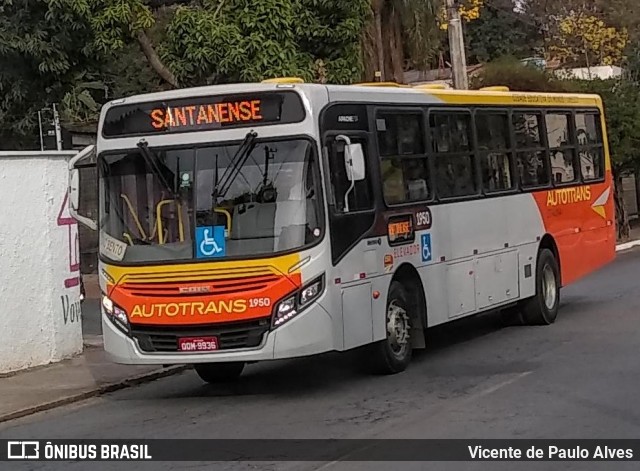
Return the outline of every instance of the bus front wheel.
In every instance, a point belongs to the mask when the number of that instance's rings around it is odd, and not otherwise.
[[[370,359],[374,371],[383,374],[394,374],[404,371],[410,363],[412,355],[412,346],[410,336],[411,328],[409,310],[410,305],[408,292],[401,283],[395,281],[391,283],[387,301],[385,325],[387,334],[385,340],[373,344]]]
[[[232,362],[230,363],[209,363],[195,364],[194,368],[196,372],[202,380],[208,383],[216,383],[234,380],[238,378],[242,374],[245,364],[244,362]]]
[[[552,251],[548,249],[542,249],[539,253],[536,270],[536,293],[534,297],[524,302],[521,311],[522,320],[525,325],[549,325],[554,323],[557,318],[560,298],[560,273],[558,263]]]

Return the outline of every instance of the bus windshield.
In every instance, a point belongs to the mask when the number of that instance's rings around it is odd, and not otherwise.
[[[323,219],[318,162],[312,142],[304,139],[260,141],[246,139],[242,143],[205,147],[153,149],[142,145],[138,150],[100,156],[100,182],[101,200],[100,229],[110,243],[121,247],[118,258],[102,244],[101,255],[123,262],[167,262],[179,260],[231,258],[267,256],[304,247],[317,241],[323,233]]]

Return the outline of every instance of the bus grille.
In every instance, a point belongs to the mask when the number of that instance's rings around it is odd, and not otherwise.
[[[236,293],[261,290],[278,281],[279,277],[274,274],[262,274],[257,276],[250,276],[212,279],[211,276],[200,279],[181,279],[174,281],[163,281],[141,280],[137,282],[127,280],[119,287],[131,296],[173,296],[184,297],[201,296],[209,294],[216,295],[227,295]],[[189,287],[191,291],[185,289],[185,285]]]
[[[192,326],[155,326],[131,325],[131,336],[137,340],[142,351],[149,352],[177,352],[178,342],[178,337],[201,337],[214,336],[218,337],[220,350],[225,350],[258,347],[261,343],[265,334],[269,329],[270,319],[262,319],[254,321],[210,325]]]

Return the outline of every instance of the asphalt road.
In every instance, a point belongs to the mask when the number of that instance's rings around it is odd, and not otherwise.
[[[9,423],[0,426],[0,438],[444,438],[640,438],[640,288],[640,251],[620,255],[614,264],[563,291],[560,317],[552,327],[505,326],[499,315],[488,314],[430,330],[430,349],[417,355],[407,372],[394,376],[370,376],[358,370],[358,354],[332,354],[306,359],[250,365],[238,384],[216,386],[204,385],[193,371]],[[141,469],[308,470],[480,469],[485,470],[638,469],[635,463],[583,463],[578,462],[534,463],[322,463],[145,463],[141,464],[103,463],[32,463],[23,467],[12,464],[11,469]]]

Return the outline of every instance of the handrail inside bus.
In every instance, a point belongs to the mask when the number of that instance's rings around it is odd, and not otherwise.
[[[225,215],[227,220],[227,228],[229,236],[230,236],[231,232],[232,222],[232,218],[231,214],[228,210],[221,208],[216,208],[215,207],[214,212],[219,213],[221,213]]]
[[[145,240],[147,239],[147,235],[142,226],[138,216],[130,200],[127,195],[121,193],[121,197],[125,202],[133,218],[142,239]]]
[[[132,246],[134,245],[132,237],[126,232],[123,232],[123,238],[127,240],[128,240],[130,246]]]
[[[178,211],[179,238],[180,242],[184,242],[184,230],[182,216],[182,208],[180,204],[175,200],[171,199],[167,199],[159,202],[156,207],[156,221],[158,228],[158,239],[159,245],[163,245],[165,242],[165,238],[164,236],[165,230],[162,225],[162,208],[166,205],[171,203],[175,203]]]

